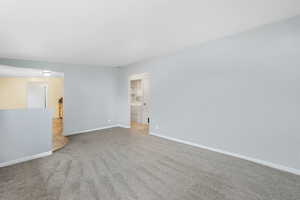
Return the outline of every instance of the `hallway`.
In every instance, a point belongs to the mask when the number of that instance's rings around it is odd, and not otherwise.
[[[64,147],[68,142],[68,138],[62,135],[63,131],[63,119],[58,118],[54,118],[53,121],[53,128],[52,126],[53,133],[52,144],[53,146],[52,151],[56,151]]]
[[[149,133],[149,125],[145,124],[143,124],[136,122],[132,121],[131,124],[131,130],[132,130],[140,134],[144,135],[148,135]]]

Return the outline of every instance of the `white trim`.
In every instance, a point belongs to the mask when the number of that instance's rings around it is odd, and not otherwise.
[[[187,141],[170,137],[168,136],[161,135],[156,133],[150,132],[150,136],[151,135],[159,137],[181,143],[197,147],[220,153],[223,154],[235,157],[246,160],[254,162],[268,167],[275,168],[275,169],[287,172],[298,175],[300,175],[300,170],[298,169],[292,168],[278,164],[258,159],[245,156],[235,153],[230,153],[232,152],[225,151],[218,149],[213,148],[202,145]]]
[[[97,128],[93,129],[84,130],[71,132],[69,133],[63,133],[64,136],[76,135],[79,134],[89,132],[101,130],[112,128],[119,127],[121,126],[117,124],[118,125],[111,125]]]
[[[132,80],[137,80],[147,78],[151,77],[150,76],[148,72],[145,73],[135,74],[129,76],[129,80],[131,81]]]
[[[128,125],[118,124],[118,127],[125,128],[132,128]]]
[[[151,104],[150,97],[151,93],[150,88],[151,87],[150,84],[151,83],[150,74],[149,72],[144,72],[146,73],[134,74],[129,75],[128,80],[127,92],[128,94],[127,104],[129,112],[129,122],[131,122],[131,81],[136,80],[140,80],[144,81],[147,80],[149,85],[148,91],[149,95],[148,110],[148,115],[147,119],[149,117],[151,122]],[[144,119],[141,121],[145,122]]]
[[[28,104],[29,104],[28,98],[29,94],[29,87],[33,85],[36,85],[43,86],[44,90],[44,99],[45,97],[44,101],[45,100],[43,109],[46,110],[48,107],[48,88],[49,86],[47,82],[41,81],[30,81],[29,83],[28,81],[26,88],[27,108],[30,108]]]
[[[46,152],[30,156],[22,157],[24,158],[19,158],[15,160],[9,161],[2,163],[0,163],[0,168],[3,167],[9,166],[12,165],[19,163],[26,162],[24,161],[29,161],[31,160],[40,158],[48,156],[52,154],[52,151],[48,151],[50,152]]]

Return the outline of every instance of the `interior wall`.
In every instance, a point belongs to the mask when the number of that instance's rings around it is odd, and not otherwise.
[[[6,165],[11,164],[20,159],[33,158],[31,157],[51,152],[52,146],[52,122],[51,118],[53,114],[52,111],[40,109],[19,109],[17,110],[0,110],[0,125],[1,129],[0,150],[0,167]]]
[[[151,131],[159,134],[258,159],[286,166],[291,168],[300,169],[300,157],[299,153],[300,133],[299,121],[300,115],[300,97],[299,93],[300,77],[300,59],[299,55],[300,37],[300,16],[292,19],[224,39],[210,42],[202,46],[188,49],[166,57],[158,58],[138,63],[122,68],[91,67],[89,66],[7,59],[0,59],[0,64],[41,69],[64,72],[65,76],[65,133],[71,133],[89,129],[93,129],[118,123],[129,125],[130,117],[128,95],[128,79],[130,75],[148,72],[150,77],[150,89]]]
[[[185,50],[169,56],[149,60],[119,68],[118,100],[120,114],[118,119],[120,124],[129,125],[128,86],[128,77],[134,74],[143,73],[149,73],[150,79],[150,110],[151,116],[150,131],[162,135],[249,157],[300,170],[300,156],[299,152],[300,136],[300,67],[299,49],[300,45],[300,16],[275,24],[269,25],[247,32],[223,39],[209,42],[204,45]]]
[[[31,82],[40,82],[47,83],[48,87],[48,108],[53,109],[54,113],[54,118],[58,118],[59,116],[58,100],[63,96],[64,84],[63,86],[64,81],[63,78],[53,77],[49,77],[45,78],[41,77],[30,77],[32,78],[26,77],[21,78],[19,77],[0,77],[0,110],[7,109],[23,109],[27,108],[27,84]]]
[[[48,70],[64,73],[64,134],[67,135],[81,132],[82,131],[90,130],[117,124],[116,123],[115,117],[116,115],[116,109],[115,102],[117,90],[116,89],[117,69],[115,68],[87,66],[85,65],[78,65],[66,64],[24,60],[6,59],[0,58],[0,64],[26,68],[32,68]]]

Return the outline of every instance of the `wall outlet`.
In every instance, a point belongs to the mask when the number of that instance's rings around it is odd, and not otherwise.
[[[108,123],[111,123],[113,121],[111,120],[107,120]]]

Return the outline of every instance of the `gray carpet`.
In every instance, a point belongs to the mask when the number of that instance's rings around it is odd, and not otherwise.
[[[170,141],[153,136],[139,135],[126,129],[118,128],[87,133],[70,137],[70,143],[63,149],[48,157],[0,169],[0,200],[67,200],[71,199],[90,200],[98,199],[111,200],[196,200],[256,200],[260,199],[269,200],[300,200],[300,177],[249,162],[209,151]]]

